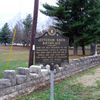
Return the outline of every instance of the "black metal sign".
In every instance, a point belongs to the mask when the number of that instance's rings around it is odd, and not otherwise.
[[[50,30],[50,31],[45,33],[44,35],[40,37],[35,39],[35,47],[36,45],[35,50],[35,58],[36,64],[49,64],[53,63],[55,64],[59,64],[59,65],[64,62],[68,62],[68,39],[62,36],[54,30]]]

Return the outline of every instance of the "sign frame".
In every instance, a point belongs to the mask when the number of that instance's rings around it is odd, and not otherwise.
[[[35,38],[35,58],[36,64],[42,64],[47,65],[47,64],[51,65],[49,64],[54,63],[54,65],[58,64],[60,66],[63,64],[61,63],[69,62],[69,51],[68,53],[69,40],[68,38],[62,35],[54,29],[51,30],[48,30],[50,31],[46,32],[41,36]]]

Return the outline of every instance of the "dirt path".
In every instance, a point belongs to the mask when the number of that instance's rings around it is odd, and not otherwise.
[[[99,81],[100,83],[100,67],[96,69],[94,73],[84,75],[81,77],[77,78],[77,82],[83,84],[85,86],[96,86],[96,82]]]

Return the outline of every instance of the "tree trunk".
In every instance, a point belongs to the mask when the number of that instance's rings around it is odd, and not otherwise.
[[[3,44],[6,46],[6,43]]]
[[[73,50],[74,56],[78,55],[78,47],[75,43],[74,46],[74,52]]]
[[[95,43],[95,55],[97,55],[97,45]]]
[[[85,47],[86,46],[82,45],[82,54],[85,55]]]
[[[91,55],[95,55],[96,49],[96,43],[92,43],[90,49],[90,53]]]

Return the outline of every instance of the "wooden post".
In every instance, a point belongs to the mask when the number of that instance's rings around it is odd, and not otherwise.
[[[28,67],[31,67],[29,66],[33,65],[33,60],[36,60],[34,59],[33,59],[35,52],[35,48],[33,51],[33,49],[35,46],[35,37],[37,24],[38,13],[39,1],[40,0],[35,0],[34,5],[33,18],[32,28],[31,41],[30,47],[29,58],[29,63]]]

